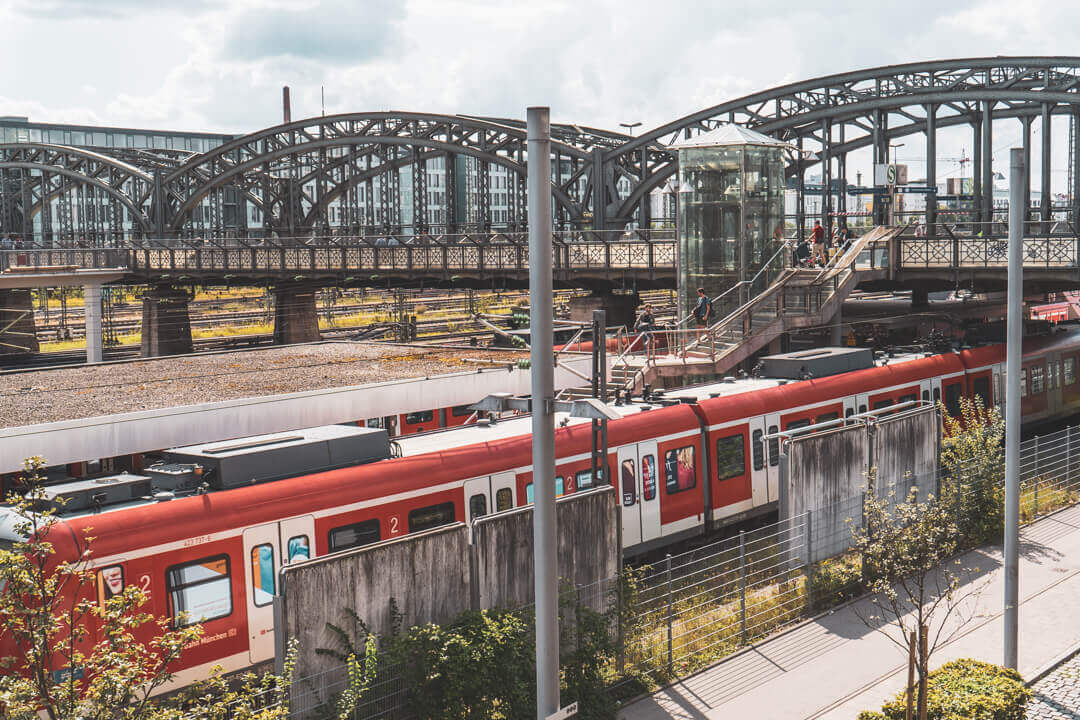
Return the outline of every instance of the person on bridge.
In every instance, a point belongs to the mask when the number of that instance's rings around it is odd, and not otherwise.
[[[703,338],[712,318],[712,305],[711,301],[707,296],[704,288],[699,287],[697,290],[698,298],[697,303],[693,310],[693,314],[698,328],[698,337],[699,341]]]
[[[645,346],[647,358],[651,360],[655,358],[655,345],[654,334],[656,327],[655,319],[651,304],[646,304],[635,325],[635,330],[640,334]]]
[[[820,262],[822,267],[828,263],[828,258],[825,246],[825,231],[820,221],[815,221],[815,225],[812,232],[814,256],[815,262]]]

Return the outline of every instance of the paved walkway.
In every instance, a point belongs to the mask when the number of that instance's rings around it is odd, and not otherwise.
[[[1028,706],[1025,720],[1080,720],[1080,654],[1076,654],[1037,682],[1032,688],[1033,696]]]
[[[870,630],[858,617],[870,615],[870,603],[864,599],[754,646],[680,682],[623,708],[617,716],[621,720],[753,718],[757,720],[853,720],[862,709],[876,709],[902,686],[906,675],[906,654],[883,633]],[[1020,577],[1020,673],[1028,677],[1080,643],[1080,506],[1074,506],[1022,529]],[[1003,629],[1001,615],[1003,580],[1000,547],[988,547],[968,553],[961,562],[974,570],[963,589],[977,591],[962,604],[946,628],[947,642],[940,646],[930,662],[936,667],[954,658],[971,657],[991,662],[1001,662]]]

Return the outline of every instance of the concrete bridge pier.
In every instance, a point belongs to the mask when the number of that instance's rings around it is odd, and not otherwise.
[[[275,344],[288,344],[319,341],[321,337],[319,329],[315,298],[317,286],[309,283],[280,283],[273,288],[275,310],[273,340]]]
[[[591,323],[593,310],[606,310],[606,323],[610,329],[624,324],[628,329],[632,330],[636,321],[637,311],[641,299],[636,290],[628,293],[601,293],[595,292],[591,295],[571,298],[570,303],[570,319],[575,322]]]
[[[167,285],[156,285],[149,289],[142,299],[143,303],[141,357],[154,357],[189,353],[193,351],[193,345],[188,308],[189,298],[187,290]]]
[[[20,355],[39,352],[39,346],[36,336],[31,289],[6,289],[0,291],[0,356]]]

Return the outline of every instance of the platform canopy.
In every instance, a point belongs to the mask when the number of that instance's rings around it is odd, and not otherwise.
[[[728,123],[720,126],[708,132],[673,143],[669,147],[675,150],[686,148],[719,147],[742,145],[750,145],[776,147],[792,150],[796,149],[794,145],[771,137],[743,126]]]

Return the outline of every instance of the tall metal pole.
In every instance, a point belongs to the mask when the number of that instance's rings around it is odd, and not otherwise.
[[[550,112],[548,107],[529,107],[527,111],[528,173],[528,216],[530,263],[530,312],[532,423],[532,462],[534,493],[534,544],[536,643],[537,718],[543,720],[560,709],[560,683],[557,587],[554,429],[552,243],[550,144]]]
[[[1021,412],[1020,388],[1022,329],[1023,268],[1022,264],[1023,224],[1025,205],[1023,197],[1025,167],[1023,148],[1013,148],[1010,153],[1010,194],[1009,217],[1006,394],[1006,433],[1004,547],[1005,581],[1004,614],[1004,666],[1016,669],[1018,661],[1018,594],[1020,467],[1020,434]]]

